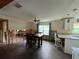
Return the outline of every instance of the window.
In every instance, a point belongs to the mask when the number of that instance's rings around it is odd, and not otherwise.
[[[49,25],[39,25],[39,32],[43,33],[45,35],[49,35]]]
[[[74,23],[73,26],[73,32],[79,33],[79,23]]]

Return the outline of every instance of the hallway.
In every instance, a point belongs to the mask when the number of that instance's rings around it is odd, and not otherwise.
[[[51,42],[43,41],[43,43],[42,48],[41,46],[38,50],[38,48],[33,48],[35,47],[31,48],[26,47],[25,43],[19,43],[15,45],[9,45],[1,47],[0,48],[0,59],[71,59],[71,56],[64,53],[60,50],[55,47]]]

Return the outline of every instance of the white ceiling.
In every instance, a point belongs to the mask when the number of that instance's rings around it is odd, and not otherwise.
[[[23,19],[27,19],[25,18],[30,19],[34,20],[31,18],[30,17],[28,14],[35,16],[42,21],[46,21],[57,20],[67,16],[66,14],[71,14],[68,16],[72,16],[77,17],[79,16],[79,10],[78,10],[74,12],[72,10],[75,8],[79,9],[79,0],[17,0],[8,5],[4,8],[0,10],[0,14],[2,14],[7,16]],[[17,2],[23,6],[22,8],[17,8],[13,5]]]

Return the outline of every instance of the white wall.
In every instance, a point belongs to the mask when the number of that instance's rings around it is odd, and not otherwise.
[[[29,27],[28,22],[21,21],[15,20],[9,20],[9,29],[28,29]]]
[[[74,33],[72,32],[73,28],[73,23],[76,23],[77,19],[75,18],[69,19],[69,21],[70,19],[69,24],[67,21],[68,19],[64,19],[55,21],[52,21],[52,30],[54,30],[58,32],[59,33]]]
[[[42,22],[39,24],[44,25],[48,25],[50,23],[48,22]]]
[[[29,24],[31,29],[36,30],[37,30],[37,24],[36,24],[33,22],[28,22],[31,24]]]
[[[2,15],[0,15],[0,18],[7,19],[8,19],[9,23],[9,29],[36,29],[36,27],[34,23],[29,21],[28,22],[26,18],[26,21],[21,19],[17,19],[15,18]],[[33,27],[32,28],[32,26],[33,26]]]
[[[61,31],[63,31],[63,21],[61,20],[55,20],[57,21],[52,21],[52,25],[50,26],[52,26],[52,30],[60,32]]]

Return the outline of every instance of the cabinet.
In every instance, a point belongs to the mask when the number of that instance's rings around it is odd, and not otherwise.
[[[70,54],[72,54],[72,47],[79,47],[79,40],[74,38],[75,39],[65,39],[65,47],[64,52]]]

